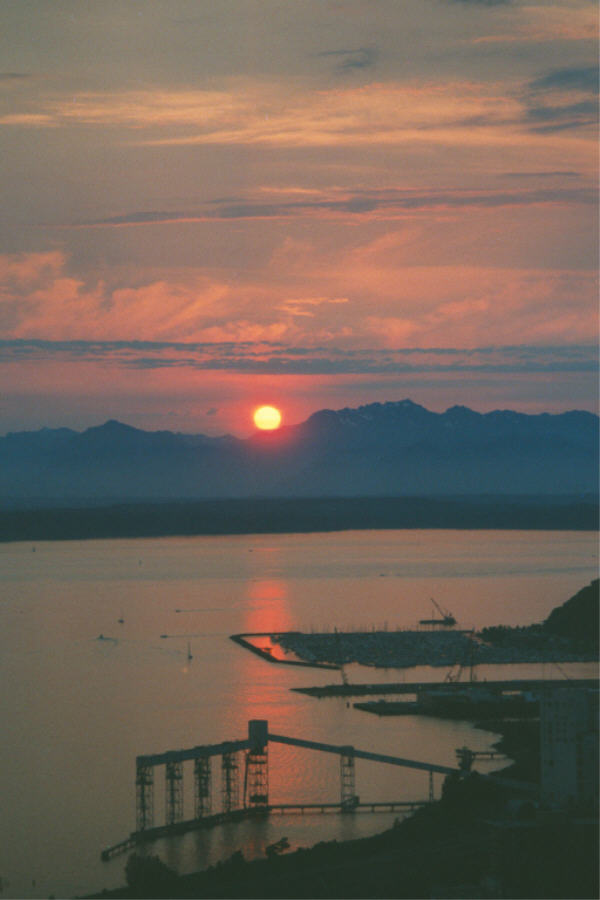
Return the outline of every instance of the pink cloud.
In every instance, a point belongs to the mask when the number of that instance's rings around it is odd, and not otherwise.
[[[280,83],[254,82],[245,79],[232,81],[218,90],[147,90],[85,93],[59,98],[41,97],[35,101],[37,109],[12,113],[6,123],[61,127],[84,126],[118,126],[129,129],[136,143],[160,145],[256,144],[283,147],[303,146],[395,144],[409,140],[426,143],[451,142],[477,144],[490,139],[490,133],[518,120],[520,104],[499,85],[464,80],[416,82],[376,82],[360,87],[336,87],[314,91]],[[474,120],[479,120],[480,128],[471,127]]]
[[[259,270],[250,277],[230,283],[197,270],[184,279],[162,280],[109,290],[101,280],[91,285],[66,272],[66,260],[52,253],[0,259],[0,272],[4,273],[0,297],[4,337],[52,339],[236,342],[285,342],[288,346],[326,346],[344,348],[418,346],[445,346],[464,347],[555,340],[587,343],[596,326],[596,281],[593,273],[584,271],[516,269],[460,264],[420,265],[408,260],[402,234],[395,243],[392,234],[337,255],[314,251],[309,271],[291,270]]]

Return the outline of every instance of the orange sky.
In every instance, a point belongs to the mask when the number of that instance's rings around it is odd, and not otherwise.
[[[317,409],[409,397],[436,410],[460,402],[483,411],[501,406],[533,411],[596,407],[597,265],[597,9],[588,1],[428,0],[418,4],[359,0],[169,2],[83,4],[68,0],[56,5],[34,0],[0,8],[0,121],[4,150],[0,272],[0,431],[47,426],[85,427],[113,416],[141,427],[244,434],[251,428],[251,409],[261,402],[282,406],[288,422],[298,421]]]

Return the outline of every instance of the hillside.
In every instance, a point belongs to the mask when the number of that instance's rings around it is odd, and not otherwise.
[[[554,609],[544,623],[543,628],[546,633],[554,634],[594,646],[597,651],[599,647],[600,625],[600,579],[596,579],[560,606]]]

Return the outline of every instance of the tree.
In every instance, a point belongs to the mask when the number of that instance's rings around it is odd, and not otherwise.
[[[125,869],[125,875],[127,883],[135,897],[144,898],[153,898],[173,896],[172,890],[177,879],[177,873],[160,860],[157,855],[143,856],[134,853],[128,859]]]

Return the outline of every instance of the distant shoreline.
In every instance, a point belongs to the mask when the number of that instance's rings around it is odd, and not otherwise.
[[[104,506],[97,500],[84,507],[66,500],[56,507],[18,508],[15,502],[6,501],[0,512],[0,542],[70,540],[210,535],[233,535],[279,533],[306,533],[354,530],[427,529],[494,530],[552,530],[597,531],[599,526],[599,507],[596,497],[486,496],[439,497],[391,497],[263,498],[211,500],[118,502]]]

